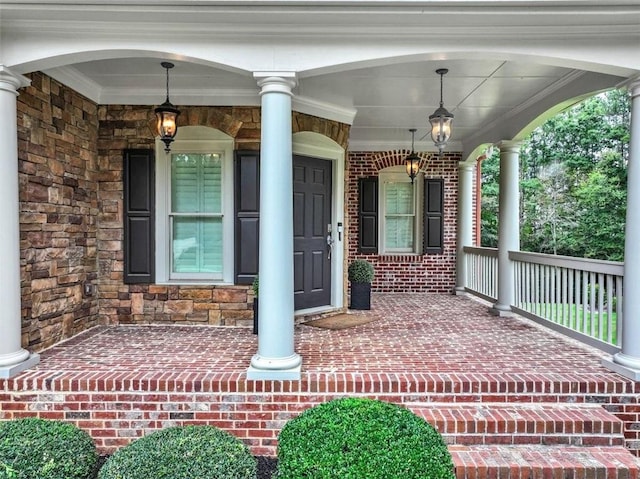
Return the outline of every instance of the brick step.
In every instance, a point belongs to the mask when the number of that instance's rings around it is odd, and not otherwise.
[[[506,446],[502,445],[453,445],[448,447],[452,455],[457,479],[638,479],[640,465],[640,461],[622,446],[602,447],[554,446],[528,445]]]
[[[593,446],[610,446],[625,445],[621,421],[601,407],[596,405],[556,404],[523,404],[505,403],[455,404],[431,403],[429,404],[408,404],[408,408],[434,426],[442,435],[447,444],[527,444]]]

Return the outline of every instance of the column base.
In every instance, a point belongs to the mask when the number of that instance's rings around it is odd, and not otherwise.
[[[19,363],[7,366],[0,366],[0,379],[9,379],[34,366],[38,364],[40,360],[39,354],[34,354],[29,355],[26,359]]]
[[[247,370],[247,380],[301,380],[301,369],[302,359],[298,354],[294,353],[293,355],[283,358],[269,358],[263,357],[257,354],[251,359],[251,364]]]
[[[465,287],[455,287],[453,293],[454,295],[459,296],[463,296],[467,295],[467,293]]]
[[[510,306],[496,303],[490,308],[489,309],[489,313],[495,316],[503,317],[512,316],[513,314]]]
[[[640,368],[635,368],[625,364],[618,363],[620,352],[612,357],[612,359],[603,359],[601,363],[603,366],[625,377],[635,381],[640,381]]]

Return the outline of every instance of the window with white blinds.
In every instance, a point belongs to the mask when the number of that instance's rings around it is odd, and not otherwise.
[[[398,173],[395,168],[388,171],[383,170],[380,174],[379,179],[380,193],[379,198],[381,215],[379,237],[382,253],[418,253],[418,239],[420,235],[420,215],[418,198],[420,193],[419,188],[420,181],[416,180],[412,183],[405,173]]]
[[[415,222],[415,205],[413,184],[409,183],[387,182],[384,185],[384,207],[385,217],[384,242],[386,251],[411,252],[414,248],[414,235],[413,226]]]
[[[223,270],[223,238],[222,181],[223,176],[221,156],[216,153],[173,153],[171,157],[171,195],[169,217],[171,233],[170,238],[171,278],[207,277],[212,279],[221,278]]]

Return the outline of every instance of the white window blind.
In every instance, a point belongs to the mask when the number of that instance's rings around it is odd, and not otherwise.
[[[221,274],[223,265],[222,163],[220,154],[178,153],[171,155],[171,209],[170,213],[172,273],[181,274],[206,274],[215,276]]]
[[[384,210],[385,215],[384,228],[384,243],[386,251],[409,252],[414,251],[415,198],[414,200],[414,185],[409,182],[384,182]]]

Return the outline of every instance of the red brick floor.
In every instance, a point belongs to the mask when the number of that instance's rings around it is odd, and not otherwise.
[[[296,326],[295,349],[303,358],[303,373],[352,373],[363,372],[436,375],[455,374],[471,378],[489,375],[545,377],[557,380],[625,381],[599,364],[603,353],[562,337],[522,318],[501,318],[490,315],[485,305],[472,299],[458,296],[422,294],[374,294],[372,310],[364,313],[378,317],[377,321],[343,330],[329,330],[300,325]],[[206,374],[225,372],[243,374],[257,348],[257,338],[246,328],[159,325],[109,327],[94,329],[42,352],[40,365],[21,377],[29,378],[73,376],[75,371],[85,373],[89,367],[94,375],[118,376],[162,373],[167,375]]]
[[[245,381],[245,371],[257,347],[257,338],[246,328],[194,326],[128,326],[95,328],[41,353],[41,364],[11,380],[0,380],[0,418],[34,415],[72,420],[91,432],[103,450],[110,451],[153,429],[184,423],[210,423],[229,429],[247,441],[256,454],[274,454],[277,434],[282,425],[301,410],[334,397],[357,394],[420,407],[426,404],[457,403],[599,404],[622,420],[626,446],[637,455],[640,450],[640,383],[634,383],[599,365],[603,354],[521,318],[500,318],[488,314],[487,305],[466,297],[425,294],[374,294],[372,310],[365,313],[379,318],[371,323],[342,330],[326,330],[303,325],[295,326],[295,349],[303,358],[302,381]]]

